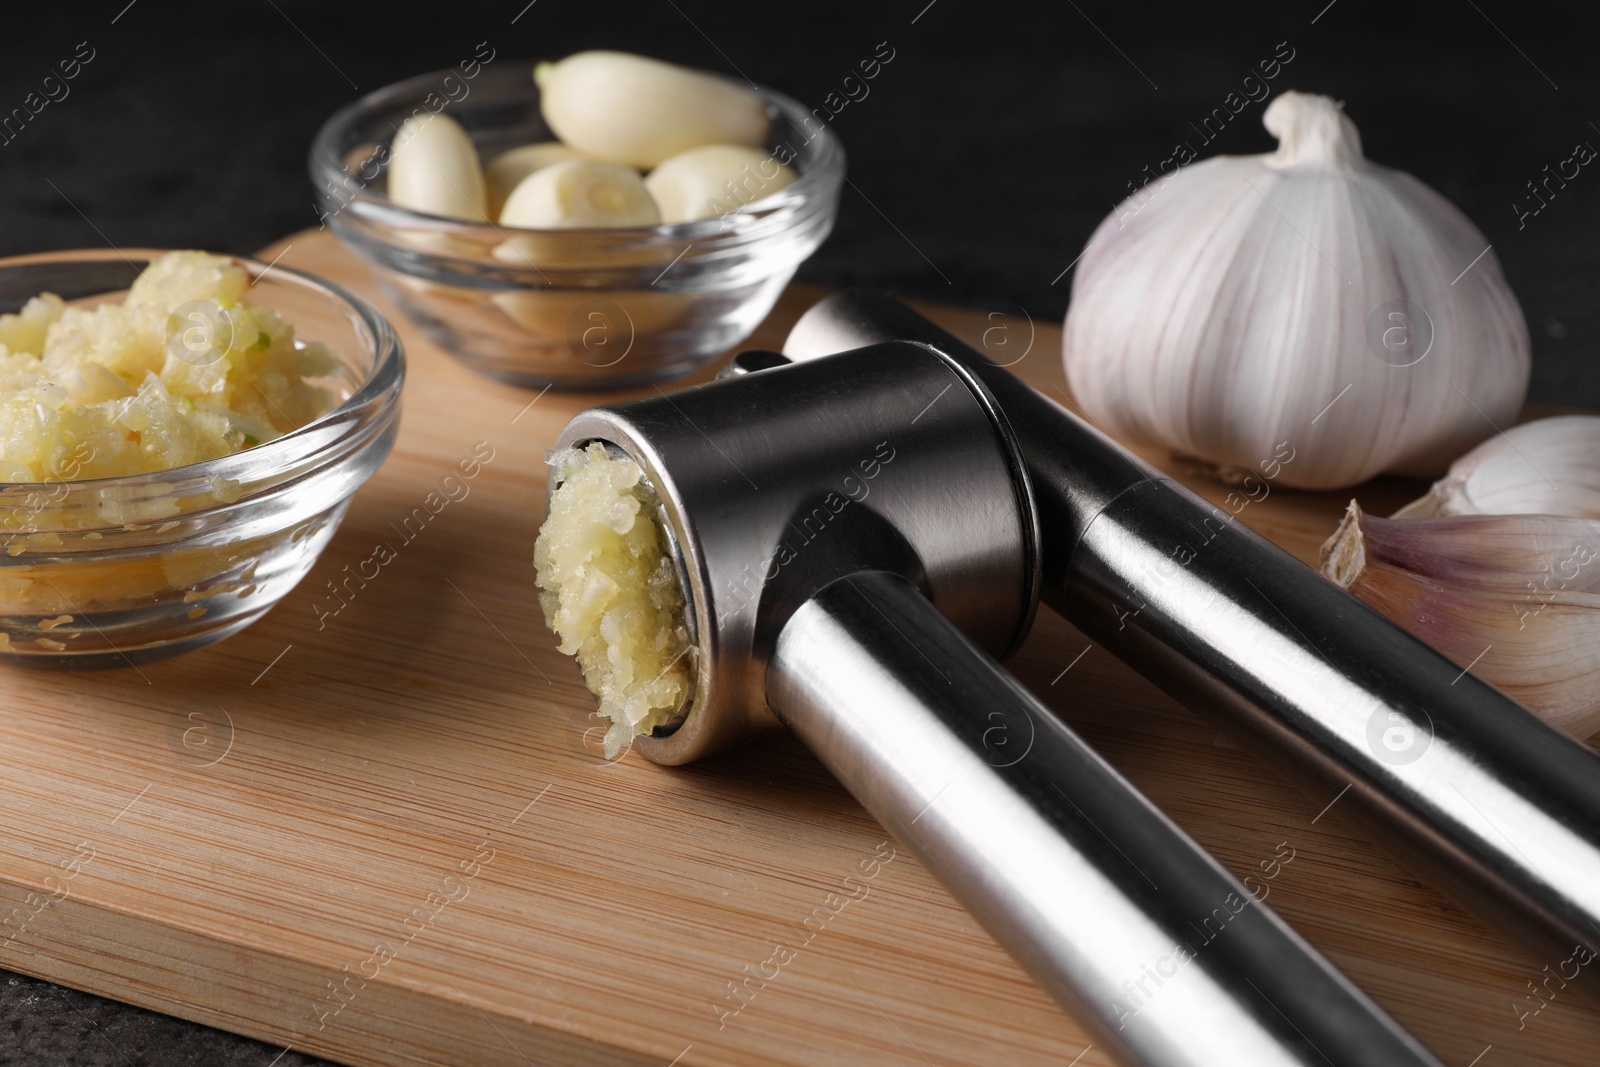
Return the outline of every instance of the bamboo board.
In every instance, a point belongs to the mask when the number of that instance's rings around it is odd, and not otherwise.
[[[530,560],[544,495],[542,452],[573,412],[602,398],[524,391],[474,375],[410,331],[356,262],[327,235],[306,232],[264,252],[368,294],[405,331],[411,366],[400,439],[388,464],[365,486],[315,572],[259,624],[211,648],[151,667],[86,674],[0,672],[0,913],[23,931],[0,951],[0,965],[351,1064],[887,1065],[1111,1063],[904,851],[789,737],[683,769],[599,758],[590,699],[573,664],[555,651],[535,601]],[[1575,1065],[1600,1057],[1600,1012],[1560,992],[1534,1016],[1527,984],[1560,962],[1524,954],[1374,849],[1327,798],[1304,796],[1046,611],[1011,667],[1021,679],[1234,871],[1265,882],[1270,903],[1451,1065]],[[1059,330],[1050,324],[929,308],[947,329],[1003,352],[1034,385],[1060,396]],[[369,555],[460,460],[487,446],[494,454],[474,480],[333,616],[326,583]],[[1274,491],[1239,517],[1308,561],[1336,521],[1346,497]],[[819,291],[795,286],[747,346],[775,348]],[[780,942],[795,953],[754,995],[733,999],[728,986],[763,968]],[[1386,511],[1416,493],[1418,485],[1380,482],[1359,491],[1371,511]],[[834,913],[823,905],[849,874],[868,889]],[[830,917],[820,931],[800,926],[819,907]],[[1200,492],[1221,504],[1227,489],[1200,482]]]

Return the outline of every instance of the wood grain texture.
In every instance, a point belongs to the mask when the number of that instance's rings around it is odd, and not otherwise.
[[[545,488],[541,453],[572,413],[602,397],[529,392],[480,378],[406,330],[411,369],[394,456],[365,488],[312,576],[259,624],[211,648],[152,667],[78,675],[6,671],[0,677],[0,913],[23,920],[0,965],[353,1064],[1006,1064],[1111,1064],[1110,1058],[1044,996],[903,848],[867,882],[871,889],[808,938],[800,925],[887,836],[796,742],[786,737],[684,769],[599,759],[589,697],[573,664],[556,652],[537,605],[530,559]],[[1269,902],[1450,1064],[1579,1065],[1600,1056],[1600,1017],[1569,990],[1517,1025],[1544,964],[1462,912],[1372,846],[1327,797],[1306,797],[1098,648],[1047,611],[1011,667],[1024,682],[1235,872],[1260,877],[1282,841],[1295,857],[1267,881]],[[1309,562],[1336,521],[1345,496],[1274,491],[1239,517]],[[946,327],[973,340],[1003,324],[1024,378],[1060,396],[1059,330],[962,311],[928,309]],[[266,252],[370,295],[405,328],[363,271],[328,235],[306,232]],[[465,498],[450,504],[408,543],[390,528],[482,441],[494,451]],[[385,541],[398,556],[319,629],[317,606],[331,604],[326,585]],[[795,286],[749,344],[773,348],[819,291]],[[779,942],[797,952],[735,1015],[728,988],[762,966]],[[1359,491],[1370,510],[1383,511],[1416,494],[1417,484],[1381,481]],[[1227,488],[1184,478],[1217,503]]]

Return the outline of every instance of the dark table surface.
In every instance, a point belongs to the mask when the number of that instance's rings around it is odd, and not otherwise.
[[[312,134],[331,110],[389,81],[459,62],[487,43],[500,62],[599,47],[633,51],[750,77],[818,107],[863,60],[892,48],[893,59],[832,122],[848,150],[850,178],[834,235],[799,272],[804,281],[871,285],[921,297],[1058,320],[1070,299],[1070,265],[1098,221],[1182,140],[1208,154],[1266,152],[1274,143],[1259,124],[1264,102],[1250,102],[1213,142],[1201,147],[1192,127],[1274,55],[1293,54],[1268,88],[1323,92],[1344,99],[1371,159],[1411,172],[1452,200],[1483,230],[1523,306],[1533,340],[1533,399],[1599,408],[1600,176],[1581,172],[1536,217],[1517,218],[1528,185],[1584,142],[1600,146],[1599,72],[1578,6],[1481,0],[1422,5],[1385,0],[1287,0],[1161,5],[1072,0],[1060,5],[964,0],[763,4],[714,0],[506,0],[500,3],[326,5],[305,0],[251,0],[238,4],[111,0],[99,3],[10,5],[0,43],[0,119],[46,90],[57,99],[0,134],[0,255],[87,246],[199,247],[245,253],[317,220],[303,159]],[[312,1059],[0,970],[0,1065],[304,1065]],[[76,58],[76,78],[49,86],[43,79]]]

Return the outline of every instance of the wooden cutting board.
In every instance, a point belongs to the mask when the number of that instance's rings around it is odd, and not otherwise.
[[[400,438],[389,463],[365,486],[315,572],[262,622],[217,646],[151,667],[84,674],[0,671],[0,913],[23,931],[0,951],[1,966],[352,1064],[861,1064],[1108,1064],[1112,1062],[791,738],[680,769],[599,758],[591,700],[574,665],[556,652],[537,605],[530,559],[544,499],[543,452],[572,413],[604,397],[519,390],[470,373],[409,329],[359,264],[326,234],[304,232],[265,252],[371,296],[405,333],[411,366]],[[1600,1013],[1561,991],[1535,1015],[1528,984],[1561,961],[1524,954],[1374,849],[1329,797],[1306,797],[1053,616],[1045,611],[1011,669],[1233,871],[1265,881],[1270,903],[1451,1065],[1581,1065],[1600,1058]],[[1014,369],[1049,394],[1062,395],[1058,328],[1018,317],[929,308],[945,328],[1017,361]],[[466,497],[451,502],[335,616],[326,583],[369,555],[463,457],[493,450]],[[1239,518],[1310,562],[1347,496],[1275,490]],[[876,855],[876,876],[803,945],[800,923]],[[747,346],[775,348],[819,289],[793,287]],[[762,966],[780,942],[798,953],[739,1011],[727,988]],[[1397,481],[1362,487],[1368,509],[1384,513],[1421,489]],[[1185,478],[1215,502],[1228,490]]]

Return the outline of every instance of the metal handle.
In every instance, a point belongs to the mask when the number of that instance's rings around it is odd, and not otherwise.
[[[1258,1067],[1437,1064],[1434,1058],[1241,884],[898,576],[867,570],[832,582],[794,612],[779,635],[766,682],[770,706],[877,819],[923,859],[953,893],[1044,987],[1129,1063],[1166,1067],[1245,1063]]]
[[[1493,688],[1465,672],[1300,563],[1173,483],[1161,479],[1129,490],[1092,520],[1072,556],[1072,597],[1054,596],[1051,603],[1083,630],[1181,700],[1223,711],[1313,775],[1328,801],[1349,786],[1340,803],[1357,809],[1414,866],[1470,903],[1544,941],[1562,956],[1597,942],[1600,925],[1600,759]]]
[[[1250,739],[1298,769],[1324,800],[1349,787],[1343,807],[1354,807],[1406,859],[1493,923],[1508,921],[1562,953],[1600,944],[1600,759],[1217,509],[1148,467],[1065,409],[891,298],[850,291],[831,297],[805,314],[784,348],[794,358],[815,357],[893,336],[938,347],[981,377],[1006,413],[1031,475],[1045,544],[1042,599],[1090,637],[1190,707],[1244,730]]]

